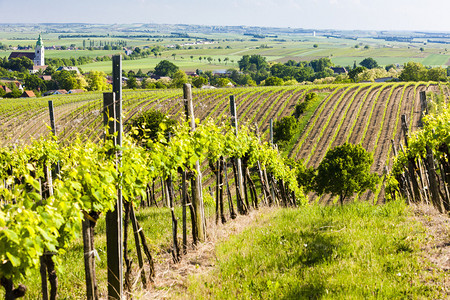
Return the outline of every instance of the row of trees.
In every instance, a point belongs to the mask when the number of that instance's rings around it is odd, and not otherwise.
[[[47,91],[51,90],[66,89],[64,90],[80,89],[92,91],[101,91],[110,89],[110,85],[107,84],[106,74],[104,72],[96,71],[91,71],[84,76],[74,71],[68,71],[64,70],[54,72],[52,76],[52,80],[44,80],[36,74],[29,74],[25,76],[23,82],[25,89],[34,91],[37,96]],[[15,84],[10,83],[5,85],[11,89],[11,92],[7,93],[2,89],[0,89],[0,97],[13,98],[21,97],[22,93]]]
[[[128,78],[126,87],[133,89],[140,88],[153,89],[180,88],[185,83],[190,82],[198,88],[208,84],[219,87],[225,87],[230,85],[247,86],[265,85],[269,86],[294,85],[300,82],[329,83],[372,81],[378,78],[392,78],[392,80],[413,81],[447,81],[447,77],[450,70],[439,67],[435,68],[427,68],[420,63],[408,62],[401,72],[392,65],[381,68],[373,58],[367,58],[361,61],[359,66],[347,67],[349,73],[336,76],[331,68],[333,64],[329,58],[322,58],[308,62],[298,62],[291,60],[285,63],[269,64],[264,57],[257,55],[245,55],[238,62],[240,70],[230,69],[222,74],[214,74],[210,71],[203,72],[198,69],[196,73],[200,76],[189,77],[173,63],[167,60],[161,60],[156,66],[153,72],[144,73],[143,70],[124,72],[123,76]],[[33,62],[26,57],[10,59],[0,57],[0,75],[13,77],[23,80],[27,89],[31,89],[39,93],[49,90],[63,89],[107,90],[108,86],[106,82],[106,74],[102,72],[91,72],[85,77],[79,74],[66,71],[56,72],[54,67],[51,63],[45,71],[37,74],[52,75],[52,80],[46,82],[36,75],[29,75],[28,70],[33,67]],[[93,58],[81,57],[77,59],[54,59],[55,64],[74,65],[86,62]],[[145,51],[136,48],[131,57],[145,56],[152,52],[156,57],[161,49],[156,47]],[[171,77],[169,79],[158,80],[147,78],[151,76],[164,77]],[[21,95],[17,92],[9,95],[13,97]],[[137,78],[143,79],[139,85]]]

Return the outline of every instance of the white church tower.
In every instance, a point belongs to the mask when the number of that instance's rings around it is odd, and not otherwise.
[[[35,57],[33,62],[35,66],[43,66],[45,65],[44,48],[43,42],[40,34],[37,43],[36,41],[35,53]]]

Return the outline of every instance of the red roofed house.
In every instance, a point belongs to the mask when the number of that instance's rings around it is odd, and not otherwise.
[[[16,86],[19,90],[23,91],[24,90],[22,84],[18,81],[14,81],[6,80],[2,83],[7,83],[11,84],[11,83]]]
[[[58,89],[60,90],[56,90],[53,94],[54,95],[67,94],[67,91],[64,89]]]
[[[6,94],[7,93],[10,93],[11,91],[12,90],[5,85],[0,85],[0,89],[4,90]]]
[[[70,89],[67,93],[69,94],[82,93],[85,91],[82,89],[73,89],[71,91]]]
[[[44,80],[44,81],[48,81],[52,80],[52,76],[50,75],[41,75],[38,77]]]
[[[29,98],[36,97],[36,96],[33,91],[30,90],[26,91],[28,90],[24,91],[22,95],[21,94],[21,98]]]

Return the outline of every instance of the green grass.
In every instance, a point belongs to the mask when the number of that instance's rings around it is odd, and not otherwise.
[[[422,64],[427,65],[437,66],[446,65],[450,57],[449,55],[433,54],[429,54],[422,62]]]
[[[195,71],[196,69],[200,69],[204,71],[211,70],[225,70],[229,68],[237,68],[237,57],[228,57],[234,60],[234,63],[229,62],[226,64],[223,62],[220,63],[216,60],[220,57],[212,56],[211,57],[217,61],[210,63],[204,60],[200,61],[196,55],[191,61],[190,56],[184,56],[181,59],[181,55],[177,54],[175,61],[169,52],[160,58],[150,57],[134,60],[122,60],[122,69],[126,71],[132,70],[137,71],[140,69],[144,72],[151,70],[162,60],[169,60],[183,70],[188,71]],[[82,70],[86,72],[91,70],[102,71],[107,73],[111,73],[111,61],[104,61],[81,65]],[[225,56],[220,56],[222,60]]]
[[[325,207],[316,205],[294,209],[280,209],[268,215],[262,216],[252,227],[220,244],[216,248],[217,259],[215,268],[207,274],[191,277],[188,282],[188,295],[183,298],[196,299],[436,299],[444,296],[439,294],[439,282],[444,276],[426,273],[420,262],[420,245],[424,237],[424,227],[408,218],[409,213],[403,202],[393,202],[382,206],[373,206],[368,203],[360,203],[343,206],[329,206]]]
[[[284,154],[288,154],[293,148],[296,143],[300,138],[304,130],[314,113],[321,103],[329,94],[325,92],[318,92],[318,96],[314,101],[309,104],[304,112],[297,121],[297,125],[296,134],[292,137],[290,141],[282,144],[281,149]]]

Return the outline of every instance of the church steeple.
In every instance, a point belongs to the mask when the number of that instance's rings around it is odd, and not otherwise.
[[[40,33],[37,41],[36,44],[36,46],[43,46],[43,44],[42,39]]]
[[[34,61],[33,61],[35,66],[41,66],[45,65],[45,63],[44,50],[45,50],[41,36],[40,34],[39,37],[36,43],[35,52],[35,56]]]

